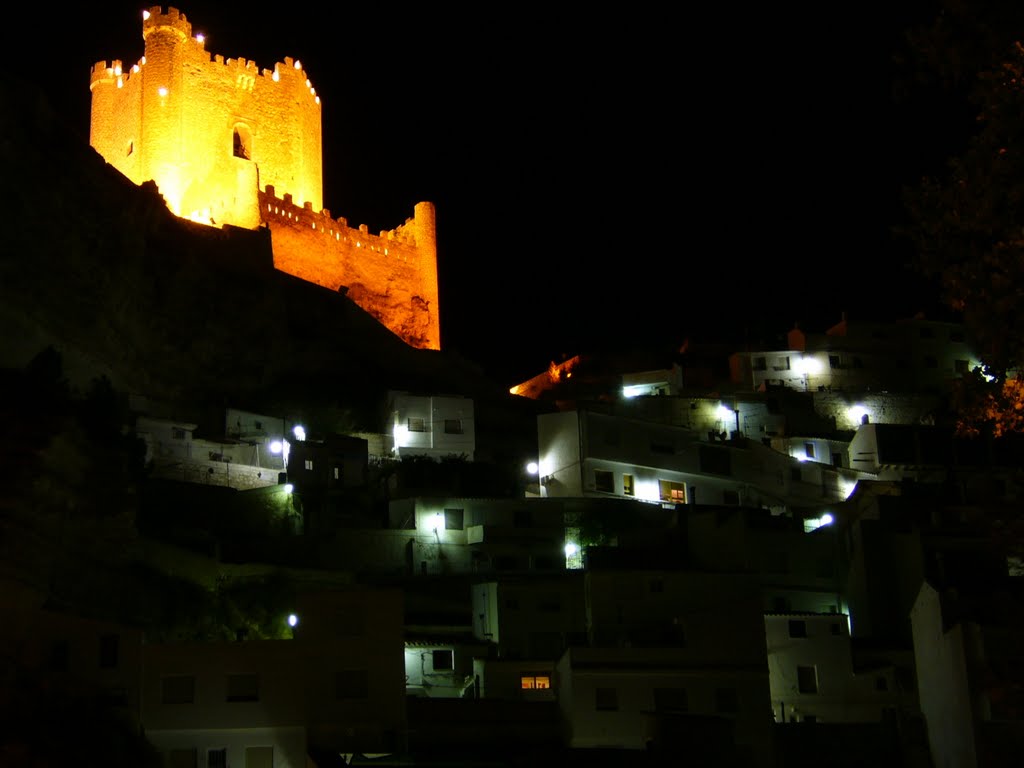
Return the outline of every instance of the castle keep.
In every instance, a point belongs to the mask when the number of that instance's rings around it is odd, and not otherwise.
[[[271,233],[275,268],[333,290],[344,289],[352,300],[411,346],[440,350],[434,205],[426,201],[415,205],[413,217],[394,229],[371,234],[364,224],[355,229],[323,207],[321,100],[300,62],[287,57],[270,69],[259,70],[254,62],[209,55],[201,35],[194,36],[186,15],[173,8],[154,7],[143,13],[144,56],[128,69],[118,60],[94,64],[89,82],[92,95],[90,144],[104,159],[136,184],[154,180],[173,214],[212,226],[268,227]]]

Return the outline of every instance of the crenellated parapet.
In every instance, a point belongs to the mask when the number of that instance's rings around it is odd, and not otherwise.
[[[371,235],[366,225],[351,227],[346,218],[334,218],[328,210],[315,211],[310,204],[298,206],[287,193],[279,198],[273,186],[260,193],[261,215],[272,236],[275,268],[332,290],[344,290],[349,297],[413,347],[440,349],[434,210],[430,203],[420,203],[415,207],[414,216],[398,227]]]

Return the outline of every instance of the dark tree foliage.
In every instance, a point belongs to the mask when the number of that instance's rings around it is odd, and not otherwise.
[[[1016,5],[979,2],[944,2],[932,22],[909,33],[917,82],[943,91],[950,102],[968,106],[974,119],[970,130],[938,123],[933,130],[949,137],[947,159],[939,172],[928,174],[904,193],[908,224],[901,231],[913,245],[916,269],[940,285],[943,301],[961,316],[978,349],[985,368],[963,379],[955,404],[963,432],[1017,432],[1024,425],[1018,416],[1021,402],[1017,372],[1024,361],[1024,48],[1014,35],[1024,35],[1024,10]]]

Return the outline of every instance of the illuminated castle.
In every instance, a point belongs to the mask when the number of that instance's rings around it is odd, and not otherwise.
[[[300,62],[287,57],[271,70],[259,70],[253,61],[212,56],[206,50],[202,35],[193,36],[187,17],[174,8],[154,7],[143,13],[144,56],[127,70],[119,60],[94,64],[89,82],[92,95],[90,144],[105,160],[137,184],[154,180],[173,214],[213,226],[231,225],[252,229],[267,226],[271,233],[275,268],[333,290],[346,289],[346,295],[410,345],[419,348],[440,349],[435,213],[431,202],[416,204],[413,217],[394,229],[370,235],[365,224],[355,229],[323,208],[321,101]]]

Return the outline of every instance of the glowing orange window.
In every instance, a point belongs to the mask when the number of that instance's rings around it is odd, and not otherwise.
[[[521,675],[521,688],[525,690],[542,689],[550,689],[550,676],[546,675]]]

